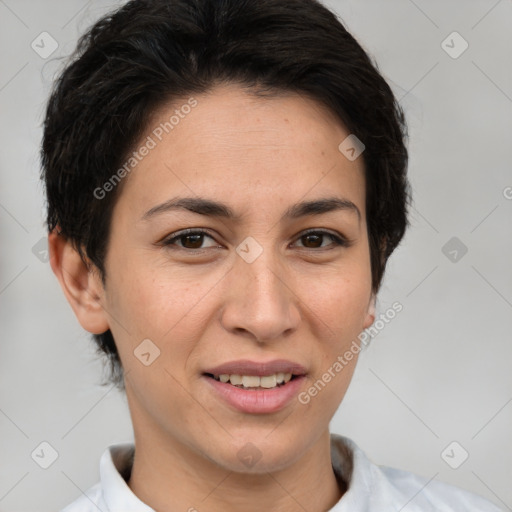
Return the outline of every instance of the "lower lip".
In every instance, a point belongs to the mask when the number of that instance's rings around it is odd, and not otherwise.
[[[303,383],[305,376],[298,376],[289,381],[284,385],[271,389],[244,390],[246,389],[236,387],[228,383],[223,383],[205,375],[203,377],[221,397],[226,402],[236,409],[243,412],[256,414],[271,413],[275,412],[285,407],[298,393]]]

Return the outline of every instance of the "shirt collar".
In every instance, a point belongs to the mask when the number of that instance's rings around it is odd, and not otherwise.
[[[345,512],[383,510],[398,510],[397,506],[401,506],[400,511],[407,505],[407,512],[418,512],[427,510],[410,501],[423,489],[422,481],[411,478],[407,492],[394,485],[382,468],[369,460],[361,449],[350,439],[337,434],[331,434],[331,459],[335,474],[341,476],[347,485],[347,489],[340,501],[328,512]]]
[[[103,454],[100,461],[100,476],[103,495],[108,511],[113,512],[123,511],[124,512],[156,512],[145,504],[132,492],[127,483],[132,467],[135,448],[133,444],[127,443],[125,444],[119,444],[110,446]]]

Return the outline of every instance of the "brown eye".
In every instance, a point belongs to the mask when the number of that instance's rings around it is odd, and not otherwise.
[[[191,234],[187,235],[180,236],[180,240],[182,240],[182,244],[185,248],[192,249],[196,249],[201,248],[201,246],[203,242],[204,235],[202,234]]]
[[[203,246],[206,237],[207,238],[214,240],[207,232],[200,230],[186,230],[173,235],[162,242],[162,245],[172,248],[183,249],[193,251],[208,248]],[[213,247],[215,245],[210,245],[209,247]],[[179,240],[179,244],[175,243]]]
[[[309,234],[301,237],[303,244],[309,248],[316,248],[321,247],[324,235],[313,234]]]
[[[321,231],[311,231],[302,235],[299,239],[303,244],[304,247],[308,249],[316,249],[323,248],[331,246],[347,246],[349,245],[347,240],[341,237],[329,232]],[[323,244],[326,239],[332,243],[325,245]]]

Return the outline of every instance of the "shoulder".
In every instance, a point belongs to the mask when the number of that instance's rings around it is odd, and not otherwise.
[[[402,495],[405,504],[409,499],[409,507],[405,510],[441,512],[459,512],[463,510],[467,512],[502,512],[502,510],[489,501],[473,493],[457,487],[434,479],[430,480],[410,472],[384,466],[379,466],[380,472],[389,485]]]
[[[59,512],[102,512],[118,510],[125,511],[131,510],[139,512],[155,512],[145,504],[132,492],[127,483],[132,467],[135,447],[133,443],[109,445],[101,457],[99,466],[100,480],[75,500]]]
[[[85,493],[64,508],[59,511],[61,512],[98,512],[98,510],[107,510],[103,501],[101,484],[99,481],[98,483],[89,488]]]
[[[503,512],[500,508],[484,498],[463,489],[438,481],[434,477],[430,479],[422,477],[411,472],[374,464],[351,439],[335,434],[331,434],[331,455],[334,471],[348,483],[348,489],[333,512],[378,511],[429,512]]]

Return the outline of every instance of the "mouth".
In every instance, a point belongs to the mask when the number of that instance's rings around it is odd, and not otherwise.
[[[238,411],[248,414],[263,414],[274,413],[288,406],[305,385],[307,374],[306,367],[297,362],[284,359],[277,359],[264,361],[241,359],[223,363],[219,365],[202,369],[202,377],[205,383],[209,385],[214,400],[219,399]]]
[[[286,386],[289,382],[304,376],[290,373],[278,372],[273,374],[259,376],[255,375],[223,374],[216,375],[209,373],[204,373],[205,376],[222,383],[227,384],[240,389],[256,391],[274,389]]]

